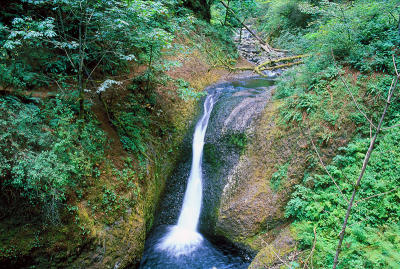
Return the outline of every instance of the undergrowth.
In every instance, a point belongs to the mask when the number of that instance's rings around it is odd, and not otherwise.
[[[314,267],[327,268],[332,266],[341,227],[348,204],[330,178],[319,165],[319,160],[311,144],[311,138],[325,161],[333,160],[325,164],[346,198],[350,198],[354,184],[360,172],[363,159],[368,148],[371,134],[374,130],[359,110],[363,110],[368,118],[377,123],[384,106],[394,73],[392,55],[397,64],[400,40],[398,30],[400,7],[393,1],[365,1],[361,0],[349,2],[331,1],[295,1],[279,0],[266,4],[268,21],[259,19],[258,26],[274,46],[290,49],[293,53],[309,55],[302,65],[285,72],[278,82],[275,98],[284,101],[280,111],[280,120],[283,128],[296,128],[300,134],[309,140],[309,152],[310,165],[306,170],[302,184],[296,186],[286,209],[286,216],[294,220],[293,227],[306,259],[313,245],[315,226],[317,238],[312,260]],[[398,129],[386,129],[379,137],[356,197],[356,202],[351,214],[339,260],[338,268],[398,268],[400,264],[400,211],[398,207],[400,195],[396,187],[400,181]],[[400,95],[397,87],[394,99],[385,118],[384,126],[399,124],[400,107],[397,102]],[[284,166],[273,176],[272,185],[276,186],[284,170]],[[336,150],[344,142],[349,144]]]

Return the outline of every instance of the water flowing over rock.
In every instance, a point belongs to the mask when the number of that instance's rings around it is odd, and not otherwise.
[[[238,182],[230,176],[237,167],[249,143],[251,143],[255,119],[261,114],[271,95],[273,81],[260,78],[254,78],[239,80],[225,86],[225,90],[215,107],[210,119],[209,130],[206,136],[204,155],[204,169],[206,179],[204,189],[204,208],[202,212],[201,225],[201,229],[206,233],[212,235],[224,235],[215,231],[222,200],[224,201],[224,193],[230,188],[236,186]]]
[[[197,124],[195,129],[192,146],[193,153],[191,169],[187,187],[184,198],[181,212],[176,226],[172,227],[158,245],[158,249],[168,251],[173,255],[178,256],[191,253],[203,240],[202,236],[197,232],[197,228],[201,209],[202,199],[202,157],[203,153],[204,139],[207,128],[210,115],[215,102],[218,96],[218,92],[209,94],[204,102],[204,112],[202,117]]]
[[[197,231],[202,202],[203,186],[203,177],[202,166],[204,139],[212,109],[217,98],[225,106],[226,99],[230,100],[230,96],[239,101],[239,105],[235,107],[235,112],[222,123],[227,127],[241,119],[240,124],[236,124],[237,128],[236,131],[244,131],[244,128],[250,124],[252,118],[251,113],[246,117],[239,117],[240,112],[252,103],[255,111],[262,109],[264,98],[259,97],[269,95],[265,88],[261,88],[255,92],[247,92],[242,86],[247,85],[234,85],[230,83],[226,83],[221,85],[217,85],[209,89],[209,94],[205,100],[203,108],[204,112],[197,124],[194,133],[192,145],[192,163],[182,207],[176,225],[172,226],[156,225],[146,243],[146,250],[141,263],[141,268],[207,268],[211,267],[220,268],[244,268],[248,266],[241,258],[224,253],[223,248],[217,249],[220,245],[215,246],[205,239]],[[203,200],[205,205],[213,197],[207,197]],[[169,219],[163,219],[162,213],[159,219],[168,223]],[[180,195],[179,188],[175,195]],[[165,199],[172,197],[167,195]],[[171,188],[170,194],[174,192]]]
[[[188,213],[183,214],[182,204],[188,205],[187,199],[197,200],[198,196],[185,194],[186,182],[189,178],[187,189],[190,189],[193,166],[199,159],[193,146],[193,156],[189,146],[182,157],[181,162],[168,182],[165,194],[160,206],[153,230],[146,242],[146,249],[141,268],[161,268],[172,265],[176,268],[191,268],[193,262],[200,257],[200,252],[211,253],[209,258],[214,260],[205,262],[197,267],[220,264],[218,268],[243,268],[243,261],[232,261],[229,257],[241,257],[245,260],[273,242],[279,242],[278,246],[290,251],[295,243],[289,233],[281,233],[288,224],[284,216],[284,208],[291,191],[291,186],[297,182],[295,178],[291,178],[292,171],[301,170],[299,167],[287,168],[288,177],[283,179],[276,190],[271,184],[271,179],[278,166],[288,160],[293,153],[293,148],[304,142],[296,133],[288,131],[282,135],[276,122],[277,104],[270,101],[274,86],[274,81],[266,78],[244,76],[233,81],[229,81],[214,85],[206,89],[210,93],[219,91],[219,97],[212,110],[205,135],[201,170],[203,189],[202,205],[198,227],[204,238],[196,234],[198,203],[191,204],[188,208]],[[191,227],[186,234],[179,227],[179,223],[186,223],[182,226]],[[198,122],[202,121],[207,106],[204,107]],[[159,247],[161,242],[173,247]],[[188,138],[185,144],[192,145],[193,141]],[[236,247],[229,251],[231,242]],[[199,131],[198,124],[193,133]],[[186,244],[187,249],[178,247]],[[181,221],[184,214],[186,221]],[[219,252],[227,252],[228,256]],[[229,267],[236,263],[236,267]]]

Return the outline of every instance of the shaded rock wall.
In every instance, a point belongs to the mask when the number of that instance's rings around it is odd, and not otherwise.
[[[222,237],[251,252],[256,253],[274,241],[279,240],[281,231],[289,222],[284,216],[284,209],[295,184],[301,180],[304,170],[307,165],[308,143],[298,129],[290,129],[283,126],[278,122],[278,109],[281,104],[277,101],[269,101],[274,87],[260,87],[259,83],[250,83],[251,79],[240,79],[236,82],[217,85],[212,89],[221,88],[222,93],[212,112],[206,136],[203,160],[204,186],[204,196],[200,227],[202,232],[211,236]],[[294,242],[287,233],[281,234],[287,238],[285,247],[292,250]]]
[[[222,194],[220,206],[217,213],[216,232],[234,242],[251,250],[258,251],[267,243],[272,241],[279,234],[281,225],[284,225],[287,221],[284,216],[284,209],[292,191],[293,185],[299,182],[303,175],[304,168],[307,164],[306,153],[307,142],[297,130],[286,129],[279,125],[277,116],[279,103],[272,101],[254,122],[254,127],[248,130],[251,134],[249,145],[237,164],[230,171],[227,177],[227,183]]]
[[[252,142],[256,119],[261,115],[271,95],[271,81],[259,79],[249,78],[230,83],[223,84],[216,86],[222,91],[221,95],[212,112],[206,136],[203,160],[204,186],[204,193],[203,206],[200,224],[200,228],[203,233],[213,236],[223,236],[232,241],[232,237],[218,230],[218,226],[220,211],[225,199],[223,194],[228,186],[237,184],[241,180],[232,180],[231,173],[240,167],[241,160],[246,153],[248,145]],[[228,229],[230,234],[235,228],[234,222]],[[229,218],[233,221],[237,217]]]

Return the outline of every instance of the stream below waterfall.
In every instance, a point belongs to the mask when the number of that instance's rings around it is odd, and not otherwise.
[[[247,268],[251,259],[245,252],[222,239],[213,237],[199,232],[199,223],[203,202],[203,190],[206,178],[202,167],[204,142],[209,121],[214,106],[224,94],[232,94],[247,90],[254,94],[269,90],[273,84],[273,80],[259,77],[250,77],[213,85],[206,89],[208,94],[204,99],[201,116],[198,120],[195,127],[192,142],[192,155],[189,175],[187,179],[186,187],[183,198],[177,198],[183,194],[173,190],[166,190],[173,194],[163,200],[170,200],[176,198],[181,204],[179,215],[166,223],[156,221],[154,226],[146,241],[145,248],[140,268],[147,269],[161,268],[165,269],[194,268],[203,269]],[[179,184],[166,186],[172,188]],[[164,206],[161,210],[169,210]],[[202,231],[208,227],[202,227]]]

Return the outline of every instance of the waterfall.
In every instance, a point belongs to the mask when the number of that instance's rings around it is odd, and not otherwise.
[[[167,250],[171,255],[178,256],[188,254],[197,248],[197,246],[204,240],[201,234],[197,232],[197,228],[201,211],[202,195],[202,157],[205,135],[211,112],[215,102],[214,95],[209,94],[204,102],[204,112],[201,119],[197,122],[193,138],[193,143],[192,147],[193,151],[191,169],[181,211],[179,217],[177,225],[173,226],[165,236],[161,240],[157,247],[160,250]]]

